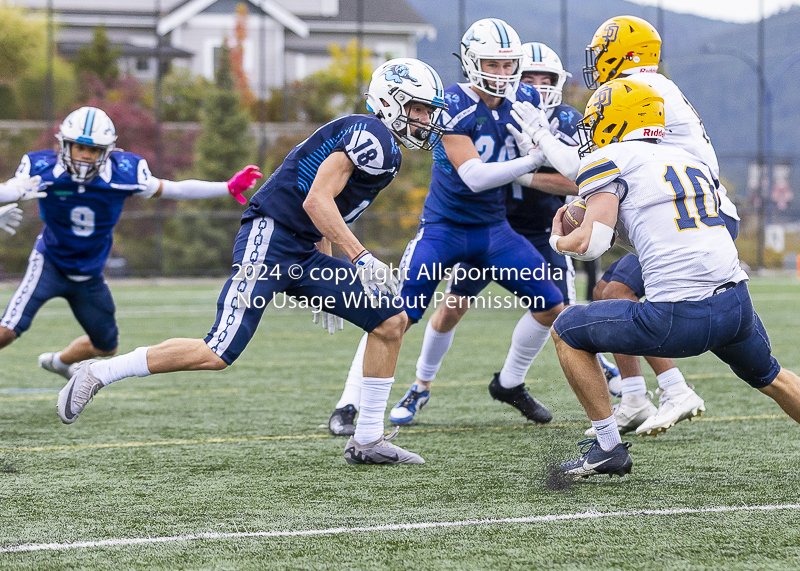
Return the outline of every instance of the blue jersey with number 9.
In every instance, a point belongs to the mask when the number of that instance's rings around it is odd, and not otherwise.
[[[449,107],[441,116],[446,130],[445,135],[465,135],[472,140],[483,163],[502,162],[518,157],[514,139],[505,127],[508,122],[519,128],[509,113],[514,100],[529,101],[538,108],[540,101],[538,91],[526,84],[520,84],[515,94],[503,100],[497,109],[490,110],[468,84],[454,84],[445,89],[445,99]],[[475,193],[463,182],[447,156],[443,146],[439,144],[434,150],[434,160],[430,190],[425,202],[422,218],[425,222],[451,222],[459,224],[476,225],[499,223],[506,219],[505,202],[507,193],[511,188],[511,184]]]
[[[305,212],[303,205],[322,162],[333,152],[344,152],[356,167],[342,191],[334,199],[337,208],[345,222],[350,223],[357,219],[382,189],[390,183],[399,171],[402,155],[393,135],[383,123],[373,115],[350,115],[332,121],[323,126],[289,153],[281,165],[251,199],[250,206],[243,216],[243,222],[262,216],[270,217],[302,239],[312,242],[321,241],[322,235]]]
[[[145,159],[136,154],[120,151],[113,151],[96,178],[82,184],[73,181],[53,149],[28,153],[24,156],[15,176],[41,176],[47,196],[39,200],[40,215],[45,225],[35,247],[49,259],[65,276],[100,276],[113,244],[113,229],[118,221],[126,198],[136,194],[148,197],[154,193],[153,179]]]

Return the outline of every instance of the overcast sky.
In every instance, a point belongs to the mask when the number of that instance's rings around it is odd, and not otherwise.
[[[676,12],[693,14],[715,19],[736,22],[751,22],[759,19],[759,0],[628,0],[637,4],[655,6],[661,4],[664,9]],[[763,0],[764,16],[767,17],[792,5],[800,4],[800,0]]]

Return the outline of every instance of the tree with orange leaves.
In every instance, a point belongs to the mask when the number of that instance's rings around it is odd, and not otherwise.
[[[240,95],[240,104],[243,109],[249,109],[254,101],[255,97],[248,84],[248,80],[243,68],[243,59],[244,45],[247,35],[248,8],[244,2],[240,2],[237,6],[236,11],[234,34],[234,41],[231,47],[230,52],[231,65],[235,80],[237,89]]]

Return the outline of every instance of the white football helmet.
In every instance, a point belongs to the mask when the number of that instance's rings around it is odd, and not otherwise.
[[[373,72],[367,94],[367,109],[374,114],[399,138],[403,145],[410,149],[433,150],[445,129],[439,124],[439,116],[447,106],[444,101],[444,91],[440,77],[432,67],[419,60],[411,58],[397,58],[385,62]],[[411,119],[407,113],[407,105],[412,102],[421,103],[434,109],[428,124]]]
[[[530,42],[522,45],[523,55],[521,67],[523,76],[526,72],[550,74],[552,85],[536,85],[535,87],[542,97],[544,109],[554,108],[562,103],[562,90],[567,78],[572,76],[569,72],[565,71],[558,55],[544,43]]]
[[[472,86],[494,97],[505,97],[516,89],[521,76],[522,45],[518,36],[514,29],[502,20],[494,18],[480,19],[471,26],[461,39],[460,57],[464,73]],[[510,59],[515,61],[514,71],[512,75],[500,75],[483,72],[480,65],[483,59],[499,60]]]
[[[56,136],[60,145],[59,157],[74,181],[81,183],[91,180],[97,176],[114,148],[117,137],[113,123],[105,112],[95,107],[82,107],[68,115],[60,125],[59,132]],[[74,143],[95,147],[101,150],[99,158],[93,162],[88,162],[73,160],[71,154],[71,150]]]

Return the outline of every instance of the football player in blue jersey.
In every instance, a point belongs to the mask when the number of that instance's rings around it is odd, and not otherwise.
[[[238,197],[260,177],[256,167],[249,167],[234,176],[228,183],[190,180],[177,182],[155,178],[151,175],[146,161],[138,155],[115,149],[116,133],[112,121],[101,109],[84,107],[69,114],[60,126],[58,134],[59,150],[36,151],[24,155],[14,177],[4,185],[18,191],[18,199],[38,198],[41,217],[45,225],[34,246],[23,281],[13,295],[0,321],[0,348],[7,346],[28,329],[39,308],[53,297],[65,297],[86,334],[76,339],[63,351],[39,355],[39,366],[70,379],[73,364],[93,357],[113,355],[117,351],[118,337],[114,303],[102,272],[112,246],[114,228],[120,216],[125,200],[131,196],[188,199],[208,198],[230,194]]]
[[[564,202],[564,196],[577,194],[577,186],[545,161],[540,152],[536,162],[542,166],[518,178],[506,191],[506,216],[512,228],[531,242],[549,265],[553,282],[561,291],[565,304],[575,303],[574,270],[570,258],[555,253],[549,246],[550,227],[553,215]],[[447,299],[454,298],[452,302],[444,301],[437,306],[424,335],[422,348],[417,364],[416,381],[406,395],[390,412],[390,421],[398,425],[410,424],[430,399],[430,387],[452,342],[455,331],[453,327],[444,339],[438,333],[458,323],[470,306],[469,299],[479,294],[491,280],[463,278],[455,282],[451,276],[446,289]],[[554,136],[567,146],[577,146],[576,126],[582,116],[576,109],[562,103],[562,89],[568,75],[556,53],[540,42],[522,44],[521,82],[535,87],[554,129]],[[341,435],[352,433],[361,377],[357,367],[351,367],[342,397],[328,423],[332,434]],[[527,312],[518,323],[519,335],[523,335],[532,316]],[[456,266],[465,276],[475,271],[470,264],[463,262]],[[525,342],[517,337],[517,343],[524,346]],[[511,124],[508,128],[512,133],[515,129]]]
[[[388,266],[368,252],[348,228],[398,173],[402,157],[398,142],[410,149],[433,149],[443,130],[438,123],[439,115],[446,107],[441,79],[431,67],[416,59],[400,58],[384,63],[373,74],[366,97],[371,115],[349,115],[329,122],[292,150],[280,166],[252,198],[235,241],[233,270],[218,298],[216,320],[205,339],[173,339],[107,360],[84,362],[59,394],[58,413],[64,423],[73,423],[93,395],[104,386],[126,377],[187,370],[222,370],[235,361],[252,338],[266,306],[277,294],[285,293],[324,313],[349,320],[369,333],[363,361],[364,383],[360,404],[362,413],[354,434],[345,447],[345,460],[353,464],[422,464],[424,459],[391,443],[384,436],[384,417],[396,363],[407,320],[401,298],[392,297],[397,293],[397,280]],[[337,245],[354,265],[330,255],[331,242]]]
[[[539,93],[527,83],[521,83],[523,50],[516,32],[502,20],[490,18],[476,21],[463,36],[460,50],[462,66],[468,82],[451,85],[444,91],[449,110],[442,115],[446,132],[439,147],[435,148],[430,189],[426,198],[418,232],[405,251],[401,265],[404,280],[400,292],[406,301],[406,311],[412,324],[421,318],[442,276],[440,270],[464,261],[487,275],[495,274],[495,281],[517,297],[537,300],[515,329],[510,350],[502,371],[490,382],[490,394],[496,399],[516,407],[529,419],[538,422],[549,422],[553,417],[544,406],[529,395],[524,385],[525,374],[549,336],[549,327],[563,308],[563,295],[549,279],[534,279],[531,269],[546,267],[546,261],[530,242],[512,229],[506,218],[506,199],[516,179],[542,165],[545,159],[529,143],[523,150],[518,147],[513,134],[512,102],[524,101],[536,106],[540,104]],[[400,414],[394,408],[390,417],[395,424],[410,423],[415,411],[429,398],[427,387],[452,340],[455,327],[465,308],[462,312],[447,313],[448,321],[435,322],[436,313],[426,327],[426,347],[418,365],[418,378],[403,398]],[[363,338],[353,361],[343,394],[329,420],[329,428],[335,434],[347,434],[352,431],[359,398],[361,370],[365,342]]]

